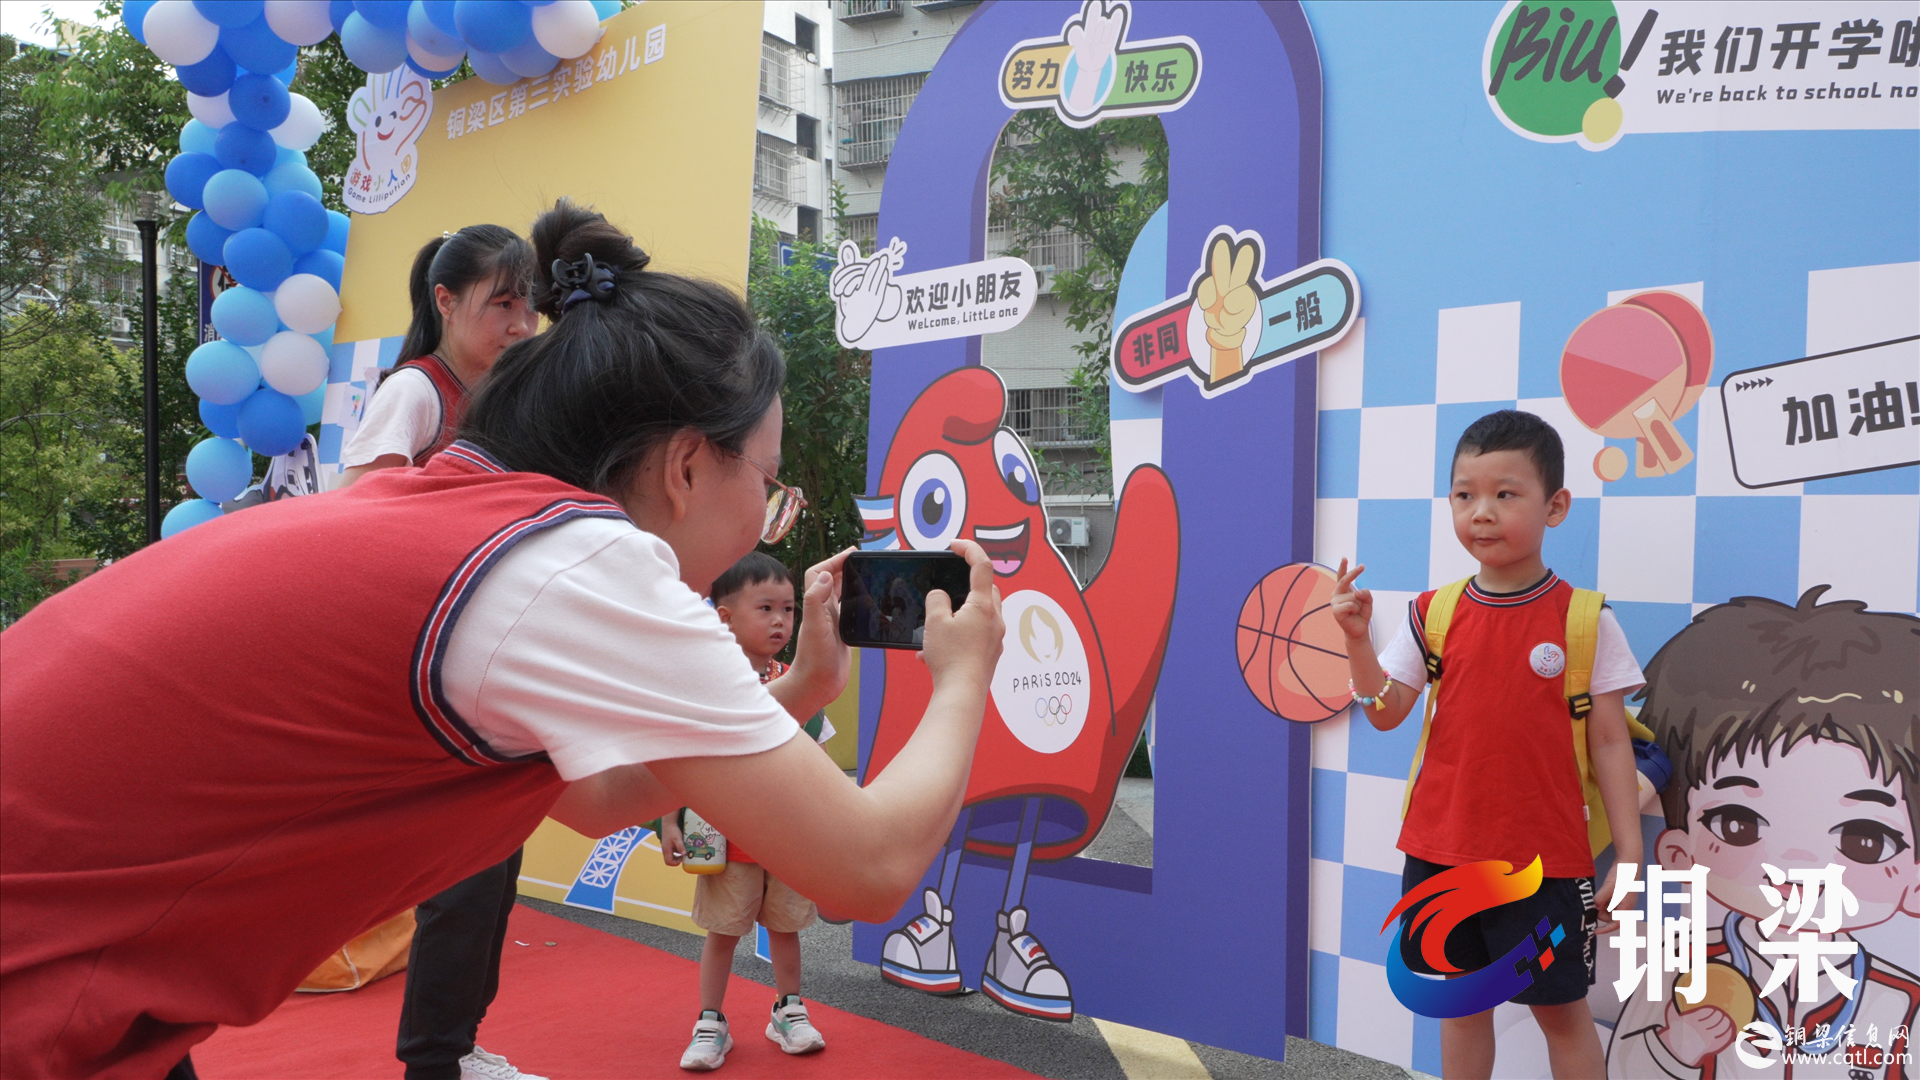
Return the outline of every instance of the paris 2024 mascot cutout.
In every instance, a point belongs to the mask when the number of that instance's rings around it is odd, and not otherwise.
[[[952,370],[928,386],[908,409],[891,444],[876,497],[861,500],[870,533],[864,547],[943,551],[956,538],[976,540],[993,562],[1007,632],[959,821],[943,858],[939,889],[925,890],[924,912],[890,933],[883,947],[882,975],[893,983],[935,994],[965,992],[952,932],[954,892],[965,851],[1011,860],[1008,882],[979,985],[995,1002],[1024,1015],[1068,1022],[1074,1011],[1068,975],[1052,962],[1022,902],[1031,860],[1068,859],[1095,839],[1110,812],[1117,784],[1141,732],[1159,675],[1172,621],[1180,528],[1171,484],[1157,466],[1135,468],[1122,490],[1111,552],[1099,575],[1083,589],[1050,541],[1036,468],[1024,442],[1004,424],[1006,391],[998,376],[983,367]],[[932,686],[925,666],[910,652],[886,654],[886,686],[866,776],[878,776],[904,745],[927,708]]]

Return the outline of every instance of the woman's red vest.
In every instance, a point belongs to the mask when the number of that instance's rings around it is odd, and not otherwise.
[[[456,439],[469,395],[467,387],[441,358],[433,354],[426,354],[396,366],[395,371],[407,367],[415,367],[428,377],[435,389],[441,403],[441,420],[432,442],[413,458],[412,465],[423,466],[436,455],[450,446]]]
[[[578,516],[625,517],[615,503],[541,475],[509,472],[463,442],[420,469],[382,469],[344,491],[274,502],[204,524],[124,559],[44,602],[0,637],[0,1077],[163,1074],[219,1024],[251,1025],[268,1015],[317,964],[353,936],[509,855],[531,834],[565,786],[543,755],[513,759],[492,750],[446,702],[439,673],[453,623],[484,573],[517,540]]]

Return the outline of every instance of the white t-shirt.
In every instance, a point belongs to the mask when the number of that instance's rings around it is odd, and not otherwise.
[[[676,556],[665,542],[621,519],[581,518],[546,529],[515,545],[480,581],[453,628],[441,670],[443,691],[456,712],[495,750],[512,756],[546,750],[562,778],[571,781],[621,765],[678,757],[744,755],[775,749],[802,729],[765,687],[717,613],[680,580]]]
[[[1596,695],[1622,690],[1630,691],[1644,685],[1645,678],[1611,609],[1603,606],[1599,621],[1594,663],[1589,692]],[[1384,670],[1393,680],[1418,690],[1428,682],[1424,653],[1412,630],[1410,601],[1409,618],[1401,622],[1399,632],[1378,656]]]
[[[441,425],[442,409],[439,394],[428,375],[414,366],[391,371],[380,383],[368,404],[360,424],[342,450],[340,464],[343,469],[372,463],[381,456],[396,454],[412,459],[431,445]]]

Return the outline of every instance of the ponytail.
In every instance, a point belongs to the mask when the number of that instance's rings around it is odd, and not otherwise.
[[[525,295],[530,289],[534,278],[532,246],[510,230],[495,224],[473,225],[428,241],[415,256],[409,276],[409,294],[413,315],[397,361],[404,362],[435,352],[440,348],[443,326],[435,295],[435,286],[445,286],[452,292],[461,293],[477,283],[491,281],[495,291],[505,288]]]

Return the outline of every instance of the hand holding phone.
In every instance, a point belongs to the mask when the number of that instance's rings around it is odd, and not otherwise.
[[[929,597],[935,593],[944,594],[948,613],[960,610],[971,591],[971,568],[966,558],[954,552],[890,551],[850,553],[844,565],[839,624],[840,636],[850,646],[918,650],[924,646]]]

